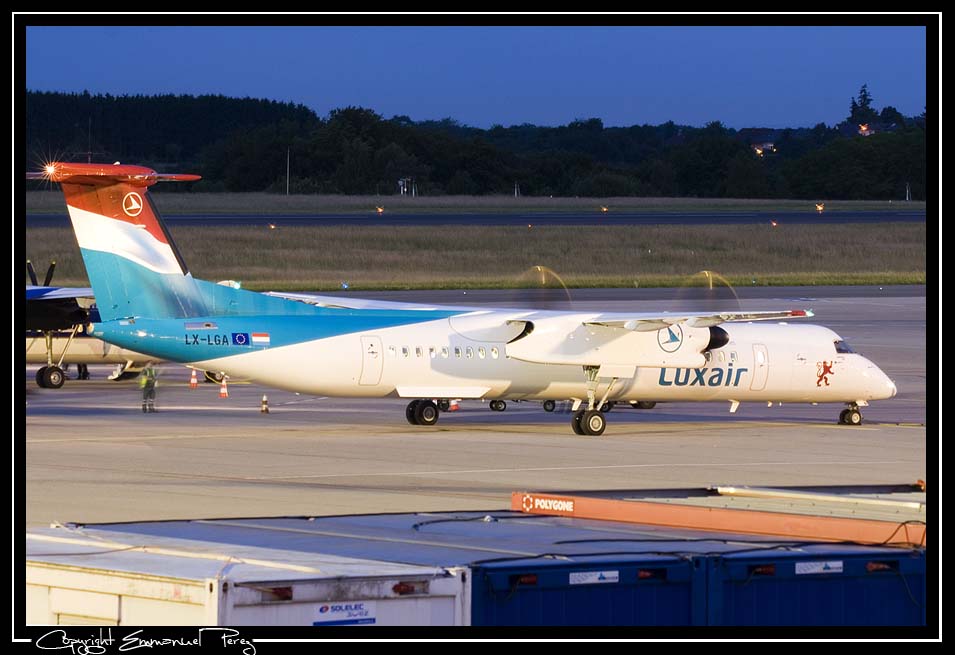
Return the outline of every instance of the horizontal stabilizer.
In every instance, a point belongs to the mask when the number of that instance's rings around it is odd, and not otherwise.
[[[148,187],[160,181],[177,181],[182,182],[199,180],[202,176],[191,174],[175,174],[159,173],[146,167],[130,165],[81,163],[52,163],[45,166],[42,171],[27,173],[27,179],[37,179],[60,183],[89,184],[100,186],[109,185],[119,182],[136,187]]]

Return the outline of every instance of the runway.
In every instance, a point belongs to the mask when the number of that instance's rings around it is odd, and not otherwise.
[[[275,214],[271,213],[259,215],[220,213],[210,214],[171,214],[163,216],[163,222],[172,225],[217,226],[256,225],[274,224],[278,226],[301,225],[326,226],[344,225],[363,226],[450,226],[473,225],[498,226],[582,226],[605,225],[610,226],[723,224],[762,225],[774,220],[786,224],[872,223],[899,222],[926,222],[926,210],[898,210],[894,211],[786,212],[758,211],[668,212],[520,212],[444,213],[370,213]],[[67,213],[57,214],[27,214],[27,227],[65,227],[69,225]]]
[[[898,384],[898,396],[863,409],[865,421],[860,428],[836,425],[840,405],[823,406],[745,404],[732,416],[724,403],[661,404],[651,410],[615,409],[607,415],[608,428],[602,437],[578,437],[571,432],[569,413],[544,413],[537,403],[510,403],[506,413],[492,412],[480,401],[465,401],[458,412],[444,413],[435,427],[410,426],[404,419],[405,400],[376,401],[304,397],[243,382],[229,384],[229,398],[219,398],[219,386],[208,383],[190,391],[188,369],[164,365],[157,396],[159,414],[142,414],[136,382],[106,382],[103,368],[89,381],[68,381],[61,390],[38,389],[33,382],[34,368],[26,371],[26,497],[27,527],[59,521],[90,522],[254,516],[308,515],[507,508],[512,490],[581,491],[647,488],[701,487],[718,484],[772,486],[912,483],[936,469],[937,443],[927,444],[926,311],[924,287],[856,289],[856,295],[827,294],[825,289],[788,289],[771,297],[742,298],[746,309],[812,307],[817,315],[812,322],[833,328],[857,350],[877,363]],[[599,291],[600,298],[575,301],[575,309],[658,309],[676,304],[670,299],[634,299],[635,290]],[[429,292],[375,295],[395,300],[429,301]],[[263,395],[268,394],[270,414],[259,413]],[[497,302],[505,292],[487,292],[485,300]],[[482,294],[468,294],[469,304]]]

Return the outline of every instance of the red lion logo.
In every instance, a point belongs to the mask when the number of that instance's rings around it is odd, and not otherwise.
[[[817,386],[822,386],[823,381],[826,386],[830,386],[828,375],[834,375],[832,368],[834,362],[829,362],[823,361],[817,363]]]

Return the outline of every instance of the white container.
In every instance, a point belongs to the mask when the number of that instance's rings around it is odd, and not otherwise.
[[[263,626],[326,625],[447,626],[468,625],[470,616],[470,586],[466,568],[425,567],[340,557],[305,552],[153,537],[125,541],[122,534],[57,528],[27,533],[26,616],[27,624]]]

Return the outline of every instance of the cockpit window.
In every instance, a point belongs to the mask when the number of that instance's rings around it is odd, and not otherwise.
[[[848,345],[848,343],[842,340],[838,340],[834,342],[835,348],[837,353],[852,353],[856,352]]]

